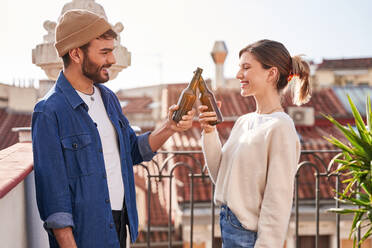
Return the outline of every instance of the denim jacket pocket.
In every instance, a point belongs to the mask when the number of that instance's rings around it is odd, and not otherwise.
[[[63,138],[61,142],[64,149],[64,154],[68,177],[72,178],[87,175],[93,174],[94,152],[93,151],[92,138],[90,134],[81,134],[79,135],[75,135]]]

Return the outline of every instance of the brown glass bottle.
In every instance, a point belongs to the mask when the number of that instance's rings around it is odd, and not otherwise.
[[[202,70],[201,68],[197,68],[192,79],[187,88],[185,88],[182,92],[180,96],[177,104],[179,107],[179,109],[175,111],[172,117],[172,118],[175,122],[179,122],[182,118],[182,116],[187,114],[187,112],[191,110],[194,103],[196,99],[196,90],[198,86],[200,76],[201,77]]]
[[[209,122],[210,125],[215,125],[220,123],[223,122],[223,118],[221,113],[217,105],[215,97],[211,90],[210,91],[204,80],[201,76],[199,82],[199,99],[202,105],[204,105],[208,107],[208,112],[215,112],[216,114],[217,120],[212,122]]]

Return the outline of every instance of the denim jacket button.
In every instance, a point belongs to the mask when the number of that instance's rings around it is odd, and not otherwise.
[[[112,222],[110,225],[111,230],[114,226],[114,224]]]
[[[78,147],[77,143],[73,143],[72,146],[74,149],[77,149]]]
[[[102,153],[103,152],[102,148],[99,148],[99,152]]]
[[[108,203],[109,203],[109,199],[106,199],[105,202]]]

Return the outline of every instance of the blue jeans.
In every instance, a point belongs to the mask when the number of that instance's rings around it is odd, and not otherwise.
[[[253,248],[255,244],[257,237],[257,233],[253,231],[248,230],[243,227],[237,218],[229,208],[225,205],[221,206],[220,219],[220,223],[223,248]]]

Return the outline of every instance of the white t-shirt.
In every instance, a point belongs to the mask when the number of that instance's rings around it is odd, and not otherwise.
[[[112,210],[121,210],[123,206],[124,194],[124,188],[121,169],[120,156],[117,135],[116,131],[108,116],[102,100],[100,92],[98,88],[94,86],[94,91],[93,95],[89,95],[76,91],[83,100],[88,106],[88,113],[92,119],[97,125],[97,127],[100,137],[102,145],[105,166],[107,177],[107,181],[108,187],[111,206]]]

